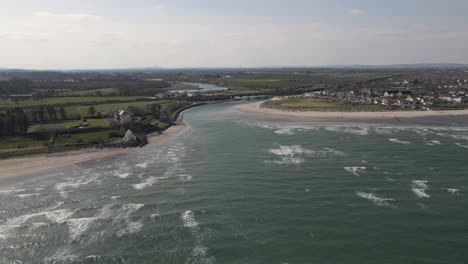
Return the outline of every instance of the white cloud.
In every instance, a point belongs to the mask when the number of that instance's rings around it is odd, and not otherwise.
[[[364,12],[364,11],[360,9],[356,8],[355,8],[348,10],[348,14],[352,16],[359,16],[365,13]]]

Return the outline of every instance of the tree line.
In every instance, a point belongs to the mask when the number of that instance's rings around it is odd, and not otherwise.
[[[25,112],[19,107],[7,110],[5,113],[0,113],[0,136],[14,136],[14,135],[27,133],[30,124],[29,119]]]

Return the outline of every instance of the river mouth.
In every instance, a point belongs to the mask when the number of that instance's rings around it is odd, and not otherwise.
[[[468,242],[464,232],[468,215],[464,209],[467,202],[466,156],[468,149],[468,128],[464,126],[454,127],[431,126],[427,127],[350,124],[317,124],[251,116],[232,109],[233,103],[197,107],[187,111],[183,116],[189,128],[171,141],[102,163],[71,167],[15,182],[2,184],[0,190],[0,262],[52,263],[309,263],[326,261],[332,263],[398,263],[403,260],[416,261],[423,258],[446,263],[457,263]]]

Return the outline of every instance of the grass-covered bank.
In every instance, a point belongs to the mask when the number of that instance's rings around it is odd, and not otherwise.
[[[366,104],[359,103],[341,102],[333,101],[325,99],[313,98],[292,98],[290,99],[272,100],[264,102],[261,107],[276,109],[280,110],[297,111],[316,111],[339,112],[372,112],[391,111],[392,109],[388,107],[382,105]]]

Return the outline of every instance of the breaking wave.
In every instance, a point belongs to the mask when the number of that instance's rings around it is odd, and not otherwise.
[[[381,198],[371,193],[360,192],[356,192],[356,195],[360,197],[371,201],[375,204],[381,207],[388,207],[393,209],[397,207],[392,204],[390,202],[396,201],[394,199],[388,198]]]
[[[412,187],[412,192],[419,198],[428,198],[431,196],[425,192],[430,187],[427,185],[428,181],[422,180],[413,180],[411,185]]]
[[[400,140],[396,138],[392,138],[387,140],[394,143],[405,144],[411,144],[411,142],[407,141]]]
[[[367,168],[365,167],[344,167],[345,170],[352,173],[352,174],[356,176],[360,176],[359,172],[365,172]]]

